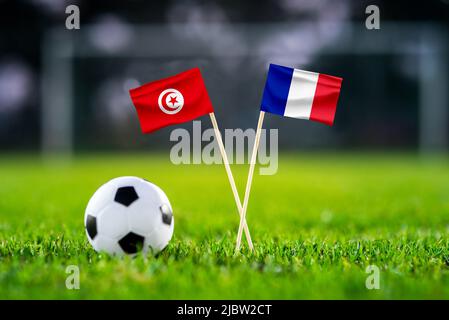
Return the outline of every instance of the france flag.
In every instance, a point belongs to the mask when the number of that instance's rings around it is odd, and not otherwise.
[[[273,64],[270,64],[261,105],[261,111],[267,112],[293,118],[310,120],[320,122],[329,125],[333,124],[342,81],[342,78],[318,73],[311,72]]]

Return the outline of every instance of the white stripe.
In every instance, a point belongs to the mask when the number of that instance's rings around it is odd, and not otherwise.
[[[312,72],[295,69],[294,70],[290,87],[287,100],[284,116],[302,119],[309,119],[311,114],[312,106],[313,101],[316,89],[319,74]]]

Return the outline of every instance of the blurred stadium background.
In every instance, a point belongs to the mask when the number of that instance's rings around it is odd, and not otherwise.
[[[334,128],[330,131],[326,126],[269,116],[264,125],[268,128],[279,128],[280,150],[336,149],[341,150],[411,150],[426,153],[446,151],[448,146],[449,66],[449,0],[431,0],[420,5],[404,1],[269,0],[265,1],[127,1],[126,5],[118,1],[34,0],[12,1],[0,0],[0,152],[26,151],[63,154],[104,150],[156,150],[168,148],[170,129],[161,130],[150,138],[141,134],[136,116],[128,95],[128,88],[196,66],[201,66],[221,128],[255,128],[267,67],[270,62],[341,76],[344,80]],[[380,7],[381,30],[367,30],[365,26],[365,8],[372,3]],[[81,30],[65,29],[66,5],[77,4],[81,12]]]
[[[139,298],[222,298],[333,298],[449,298],[449,170],[447,149],[449,145],[449,0],[430,0],[425,2],[366,0],[164,1],[0,0],[0,298]],[[266,115],[264,128],[279,128],[279,150],[293,153],[280,155],[277,175],[254,178],[247,218],[258,253],[245,259],[233,254],[238,218],[222,166],[176,166],[169,161],[171,127],[143,136],[128,93],[129,88],[197,66],[201,67],[221,128],[255,128],[267,69],[270,62],[344,77],[334,128],[311,122]],[[167,192],[176,213],[175,239],[158,259],[113,260],[95,253],[89,245],[83,229],[82,216],[89,198],[102,182],[120,175],[144,176]],[[381,290],[366,290],[366,265],[378,265],[382,271]],[[80,265],[82,290],[66,290],[66,265]],[[81,10],[81,30],[67,30],[65,8],[75,3]],[[380,8],[381,30],[366,30],[366,6],[374,4]],[[242,197],[248,166],[233,166],[233,172]],[[210,120],[204,116],[203,129],[210,127]],[[192,130],[191,122],[180,126]]]

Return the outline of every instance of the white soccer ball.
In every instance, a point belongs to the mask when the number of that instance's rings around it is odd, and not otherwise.
[[[95,250],[99,252],[106,252],[113,255],[135,254],[141,250],[145,253],[149,251],[156,253],[165,248],[172,237],[174,228],[174,219],[170,202],[164,192],[157,186],[143,179],[136,177],[118,177],[101,186],[94,194],[88,203],[84,218],[86,233],[89,241]]]

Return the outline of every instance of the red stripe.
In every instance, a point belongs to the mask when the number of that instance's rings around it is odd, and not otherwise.
[[[336,109],[341,87],[342,78],[337,77],[324,74],[319,74],[317,85],[313,102],[310,116],[310,120],[317,121],[331,126],[334,120]]]

